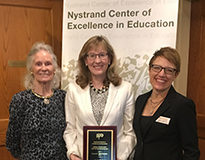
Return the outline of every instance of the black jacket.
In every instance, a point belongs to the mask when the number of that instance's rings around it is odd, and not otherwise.
[[[142,136],[140,126],[140,121],[142,112],[148,99],[151,95],[152,91],[149,92],[142,95],[137,98],[135,106],[135,112],[133,125],[137,138],[137,144],[135,148],[135,160],[198,160],[199,158],[198,140],[197,131],[195,105],[193,101],[176,92],[172,85],[164,101],[155,113],[151,118],[145,129],[144,136]]]

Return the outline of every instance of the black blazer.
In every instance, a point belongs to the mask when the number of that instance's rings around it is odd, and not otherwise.
[[[134,118],[133,125],[137,138],[137,144],[135,148],[135,160],[198,160],[199,158],[198,140],[197,133],[196,118],[195,105],[193,101],[176,92],[172,85],[164,101],[152,117],[146,127],[145,126],[144,136],[142,136],[140,126],[140,121],[142,112],[148,99],[151,95],[152,91],[139,96],[136,101],[135,108],[135,113]]]

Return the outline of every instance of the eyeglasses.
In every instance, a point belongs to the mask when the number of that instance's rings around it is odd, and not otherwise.
[[[107,58],[108,54],[106,53],[102,53],[104,52],[97,54],[92,53],[88,54],[87,53],[87,58],[90,60],[95,60],[97,57],[101,59],[101,60],[105,60]]]
[[[167,67],[163,67],[159,65],[152,64],[151,66],[151,70],[158,73],[162,71],[163,68],[164,70],[164,72],[168,75],[173,75],[173,73],[177,71],[175,68]]]

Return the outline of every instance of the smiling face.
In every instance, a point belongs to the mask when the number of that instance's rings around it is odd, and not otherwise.
[[[154,90],[158,92],[164,92],[168,91],[171,86],[173,81],[174,81],[178,74],[179,73],[173,72],[173,74],[166,74],[163,68],[160,72],[153,71],[152,66],[149,70],[149,72],[150,82]],[[171,68],[176,69],[176,66],[170,62],[165,58],[161,56],[159,56],[154,60],[152,64],[160,66],[164,68]]]
[[[106,76],[106,72],[109,64],[110,64],[110,59],[108,55],[107,56],[107,52],[102,45],[98,45],[97,47],[93,48],[92,48],[88,51],[87,56],[85,59],[85,63],[87,66],[91,74],[91,78],[93,79],[95,77],[102,78],[104,80]]]
[[[34,78],[34,83],[50,83],[52,80],[54,76],[54,68],[51,54],[44,50],[40,50],[40,51],[36,53],[33,57],[32,69],[30,70],[33,72]]]

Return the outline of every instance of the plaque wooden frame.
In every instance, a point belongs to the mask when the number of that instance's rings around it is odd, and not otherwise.
[[[117,127],[115,126],[84,126],[83,129],[83,160],[105,159],[108,160],[116,160],[117,158],[117,134],[116,136],[117,131]]]

